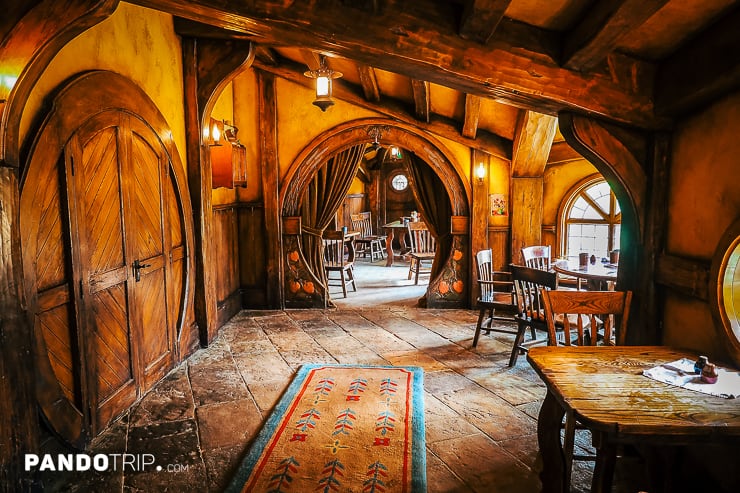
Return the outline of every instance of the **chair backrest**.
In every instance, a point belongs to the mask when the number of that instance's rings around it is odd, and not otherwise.
[[[411,253],[433,253],[436,249],[436,241],[423,221],[408,222],[408,231],[411,245]]]
[[[598,329],[603,326],[603,341],[605,345],[624,344],[632,294],[632,291],[578,291],[558,290],[543,293],[544,308],[550,336],[554,341],[555,323],[562,324],[564,335],[563,342],[566,346],[571,344],[572,337],[570,332],[573,325],[577,331],[577,345],[586,345],[586,329],[590,329],[590,345],[596,345],[598,341]],[[616,333],[614,338],[616,342],[612,341],[612,329],[616,329]],[[619,318],[619,326],[615,327],[615,318]]]
[[[492,253],[492,249],[487,249],[476,252],[476,259],[478,278],[478,283],[480,291],[479,301],[492,302],[496,300],[496,293],[511,293],[512,285],[509,273],[496,271],[493,270]]]
[[[551,266],[551,247],[548,245],[535,245],[537,246],[522,247],[521,252],[525,265],[528,267],[544,270],[550,270]]]
[[[355,258],[351,258],[353,249],[347,249],[349,254],[345,255],[345,247],[349,239],[342,230],[325,230],[322,237],[324,248],[324,262],[325,267],[343,267],[352,263]]]
[[[545,327],[546,322],[543,307],[541,292],[547,290],[552,290],[557,289],[557,275],[556,273],[525,266],[513,265],[513,263],[510,267],[517,305],[517,317]]]
[[[373,235],[372,225],[371,218],[371,212],[367,211],[365,212],[356,213],[350,215],[351,225],[352,223],[352,229],[360,233],[359,238],[365,238]]]

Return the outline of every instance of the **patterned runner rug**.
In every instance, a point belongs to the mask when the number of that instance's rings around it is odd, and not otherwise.
[[[426,461],[423,396],[423,372],[421,368],[341,365],[304,365],[298,372],[256,438],[227,490],[228,493],[243,492],[275,493],[340,492],[386,493],[396,492],[417,493],[426,492]]]

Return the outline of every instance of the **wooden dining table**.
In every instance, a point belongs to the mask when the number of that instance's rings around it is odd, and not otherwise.
[[[407,252],[409,249],[406,244],[406,240],[405,240],[408,230],[407,224],[399,220],[382,225],[386,236],[386,251],[387,255],[386,264],[389,267],[393,265],[395,255],[393,249],[393,241],[395,237],[398,237],[400,248],[399,257]]]
[[[618,264],[604,263],[597,260],[594,264],[589,262],[585,265],[580,265],[578,258],[569,258],[566,260],[557,260],[551,264],[554,271],[567,276],[583,279],[591,290],[607,290],[612,289],[617,279]]]
[[[562,420],[566,412],[573,413],[577,421],[593,432],[597,453],[591,492],[609,492],[615,463],[616,447],[620,444],[638,444],[642,446],[656,446],[687,445],[703,443],[740,445],[740,399],[727,399],[671,385],[643,376],[643,370],[684,358],[697,359],[697,353],[661,346],[638,346],[556,347],[531,347],[526,358],[547,386],[547,393],[538,417],[538,441],[543,462],[541,474],[542,492],[568,492],[560,439]]]

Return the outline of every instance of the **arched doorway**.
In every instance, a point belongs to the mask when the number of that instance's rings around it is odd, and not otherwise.
[[[302,194],[317,171],[326,161],[339,152],[355,145],[371,143],[371,129],[381,127],[382,143],[392,143],[414,154],[433,170],[443,185],[451,204],[451,240],[449,248],[439,260],[443,265],[438,275],[430,281],[426,296],[427,307],[466,307],[469,287],[469,190],[454,161],[439,142],[410,125],[383,119],[371,118],[358,120],[340,125],[318,137],[305,148],[294,161],[286,177],[280,198],[283,244],[281,267],[284,307],[324,307],[326,302],[325,288],[307,266],[302,250],[300,238],[303,233],[301,228],[300,213]],[[303,288],[308,282],[309,290]]]
[[[60,90],[31,150],[22,183],[20,209],[26,296],[33,322],[37,351],[37,397],[45,419],[63,439],[82,447],[172,369],[181,358],[180,347],[189,347],[198,335],[192,333],[192,214],[182,165],[163,116],[140,88],[124,77],[108,72],[89,72],[78,77]]]

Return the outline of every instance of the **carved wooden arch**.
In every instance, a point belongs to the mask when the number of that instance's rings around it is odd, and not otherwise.
[[[655,267],[646,260],[651,253],[644,251],[644,246],[648,183],[647,168],[648,143],[644,136],[636,132],[571,113],[560,113],[559,118],[560,130],[567,143],[594,165],[607,181],[618,200],[622,214],[620,256],[620,266],[618,274],[617,289],[636,291],[631,312],[627,342],[633,343],[650,339],[651,329],[647,328],[644,314],[639,305],[652,302],[644,298],[648,295],[646,287]]]
[[[381,131],[380,143],[387,145],[392,143],[414,153],[432,167],[446,188],[452,207],[452,228],[453,244],[450,257],[446,260],[444,268],[438,277],[430,281],[426,299],[428,307],[461,307],[466,305],[469,280],[467,264],[469,257],[469,199],[471,190],[456,162],[441,143],[411,125],[382,118],[369,118],[356,120],[339,125],[318,136],[298,154],[284,180],[285,185],[280,196],[280,208],[283,221],[283,248],[281,265],[284,273],[283,291],[286,307],[323,307],[326,301],[326,293],[315,279],[311,279],[311,288],[309,293],[300,287],[301,281],[313,277],[307,268],[301,251],[300,210],[302,194],[317,171],[331,156],[353,145],[371,142],[369,130],[375,127]]]
[[[177,339],[175,349],[177,358],[182,359],[197,338],[193,333],[193,273],[195,269],[193,254],[193,225],[192,210],[185,171],[166,119],[145,92],[132,81],[116,73],[105,71],[90,71],[71,78],[55,96],[53,106],[38,130],[28,161],[24,167],[21,185],[22,194],[20,203],[21,225],[27,235],[38,225],[40,207],[36,207],[32,189],[23,190],[29,181],[36,181],[34,174],[50,156],[59,155],[74,133],[86,122],[101,114],[108,112],[126,113],[137,119],[156,135],[167,162],[168,172],[172,176],[173,190],[181,211],[183,248],[174,249],[170,263],[182,262],[182,305],[175,327]],[[82,447],[91,438],[83,421],[83,415],[64,397],[46,353],[46,342],[40,331],[35,331],[36,354],[37,396],[40,406],[48,416],[53,414],[59,417],[55,423],[56,431],[71,443]],[[23,264],[25,276],[23,289],[29,306],[28,317],[33,317],[38,310],[39,300],[33,290],[35,283],[36,242],[25,237]],[[59,290],[60,301],[70,298],[69,291]],[[32,327],[36,324],[32,320],[28,323]]]

